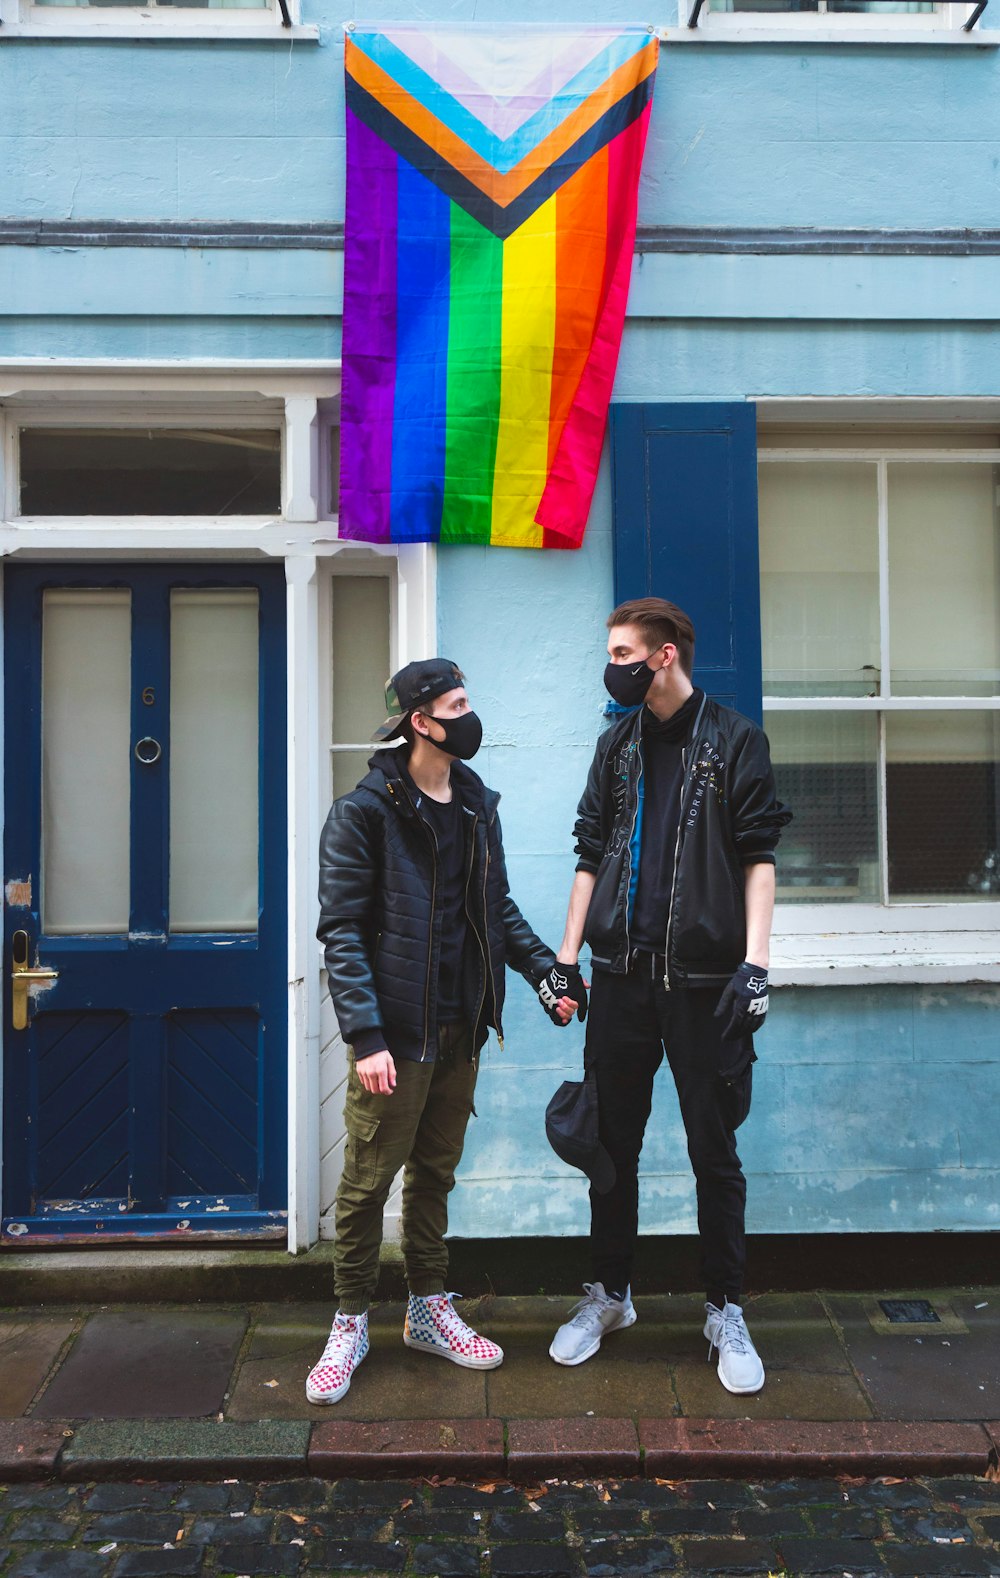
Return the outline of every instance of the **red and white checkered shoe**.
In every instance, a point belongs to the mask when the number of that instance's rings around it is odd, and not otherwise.
[[[310,1372],[306,1381],[306,1395],[309,1402],[316,1404],[332,1404],[338,1402],[348,1391],[354,1371],[369,1352],[368,1313],[352,1316],[338,1312],[321,1358]]]
[[[462,1367],[480,1370],[494,1369],[503,1362],[503,1351],[497,1344],[478,1334],[462,1320],[453,1307],[452,1300],[462,1296],[454,1293],[443,1293],[425,1297],[410,1294],[405,1318],[403,1340],[408,1347],[441,1356]]]

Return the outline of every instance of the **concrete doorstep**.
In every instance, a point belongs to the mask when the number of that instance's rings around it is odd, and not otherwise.
[[[777,1479],[845,1474],[858,1477],[998,1474],[1000,1421],[988,1424],[934,1422],[645,1420],[560,1418],[504,1421],[494,1419],[330,1421],[314,1425],[304,1421],[92,1421],[76,1426],[30,1420],[0,1421],[0,1481],[214,1480],[296,1478],[305,1474],[328,1479],[420,1478],[503,1479],[530,1485],[548,1478]]]

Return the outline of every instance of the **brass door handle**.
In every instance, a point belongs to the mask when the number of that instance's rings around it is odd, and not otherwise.
[[[12,967],[12,1022],[14,1030],[25,1030],[28,1025],[28,986],[35,982],[58,979],[58,972],[46,968],[29,966],[29,941],[27,931],[17,931],[13,934],[12,945],[13,956]]]

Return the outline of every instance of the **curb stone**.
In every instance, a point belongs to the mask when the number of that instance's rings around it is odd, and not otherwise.
[[[347,1476],[364,1480],[443,1474],[460,1478],[507,1477],[522,1484],[550,1476],[780,1479],[852,1474],[860,1477],[984,1475],[1000,1454],[1000,1423],[853,1421],[761,1421],[670,1418],[632,1420],[568,1417],[510,1420],[504,1443],[504,1422],[496,1418],[362,1422],[166,1420],[92,1421],[77,1425],[31,1420],[0,1421],[0,1482],[105,1480],[251,1477],[281,1479],[311,1475],[331,1479]]]

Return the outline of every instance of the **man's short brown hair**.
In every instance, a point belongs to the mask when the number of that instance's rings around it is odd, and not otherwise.
[[[693,669],[695,634],[691,620],[679,607],[661,598],[647,597],[623,602],[608,616],[607,629],[631,624],[640,631],[649,651],[653,652],[667,642],[677,646],[679,666],[690,679]]]

